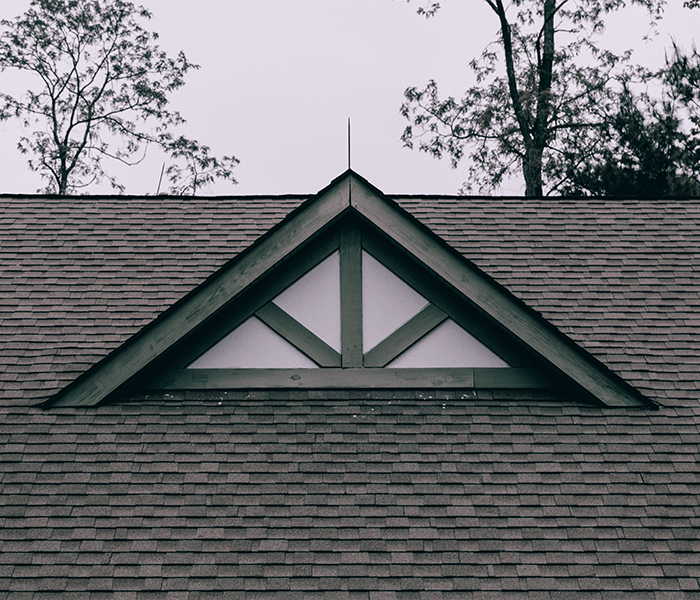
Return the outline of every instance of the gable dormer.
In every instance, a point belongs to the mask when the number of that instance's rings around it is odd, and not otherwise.
[[[646,399],[355,173],[349,170],[140,332],[49,401],[51,406],[90,405],[113,399],[128,390],[326,389],[399,388],[434,389],[571,389],[584,397],[610,406],[643,405]]]

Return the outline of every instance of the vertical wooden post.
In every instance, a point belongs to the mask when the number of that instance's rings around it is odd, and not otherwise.
[[[342,368],[358,368],[363,366],[362,311],[362,264],[361,233],[358,224],[350,224],[341,231],[340,240],[340,279]]]

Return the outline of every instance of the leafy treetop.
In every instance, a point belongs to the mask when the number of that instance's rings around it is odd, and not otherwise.
[[[461,99],[440,98],[437,84],[431,80],[424,89],[407,88],[401,112],[409,122],[402,136],[403,143],[411,148],[417,141],[419,149],[439,158],[447,154],[455,168],[468,149],[471,161],[466,189],[476,186],[482,190],[493,190],[506,178],[519,173],[524,177],[527,196],[555,192],[565,182],[567,162],[564,155],[573,151],[581,157],[589,156],[598,150],[598,129],[606,123],[615,106],[615,86],[619,81],[632,80],[640,71],[629,65],[630,52],[617,55],[599,47],[597,38],[604,30],[604,16],[629,4],[644,6],[654,22],[661,17],[666,0],[512,0],[506,5],[503,0],[483,0],[493,12],[499,25],[498,37],[470,66],[476,77],[476,85],[467,90]],[[418,10],[427,17],[433,16],[441,6],[435,1]]]
[[[193,193],[218,176],[235,182],[232,171],[238,159],[227,156],[220,159],[210,156],[208,146],[172,133],[172,128],[185,122],[179,113],[169,108],[169,96],[183,85],[186,72],[198,68],[181,52],[171,58],[155,44],[159,36],[143,28],[141,21],[151,19],[151,12],[126,0],[33,0],[27,12],[11,21],[0,21],[0,70],[15,69],[32,75],[33,85],[20,97],[0,92],[0,119],[18,117],[25,128],[34,130],[21,137],[18,146],[20,152],[30,155],[29,166],[49,182],[46,191],[62,194],[73,193],[105,178],[116,190],[123,191],[123,186],[103,168],[103,161],[111,159],[127,164],[140,163],[148,146],[155,145],[163,149],[174,161],[168,169],[172,193]]]

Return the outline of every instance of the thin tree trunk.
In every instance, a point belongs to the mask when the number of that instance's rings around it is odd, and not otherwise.
[[[62,167],[60,171],[60,178],[57,183],[58,183],[58,194],[62,195],[66,195],[67,191],[68,177],[68,173],[66,169]]]
[[[526,139],[526,152],[523,164],[523,172],[526,184],[526,196],[543,196],[543,154],[548,142],[549,134],[549,120],[551,112],[551,105],[550,101],[555,48],[554,41],[555,26],[554,21],[556,10],[556,0],[544,0],[544,20],[540,37],[537,44],[538,72],[537,107],[532,134],[529,145]]]
[[[58,195],[66,195],[67,191],[67,186],[68,176],[66,172],[62,171],[60,174],[60,178],[58,182]]]
[[[554,58],[554,34],[555,30],[554,19],[557,9],[556,0],[544,0],[543,25],[537,47],[538,71],[537,104],[535,115],[529,115],[523,107],[515,71],[511,28],[507,19],[505,6],[502,0],[486,0],[499,17],[503,39],[509,94],[525,150],[522,167],[526,188],[526,196],[543,196],[543,154],[548,142],[549,134],[548,128],[551,109],[550,99]]]
[[[523,162],[523,171],[526,187],[525,195],[528,197],[537,197],[543,195],[542,160],[543,156],[543,148],[539,148],[534,145],[527,148]]]

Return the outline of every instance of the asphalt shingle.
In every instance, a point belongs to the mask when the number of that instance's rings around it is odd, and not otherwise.
[[[466,390],[230,392],[136,396],[116,405],[44,410],[37,405],[128,338],[293,210],[303,198],[37,197],[2,197],[0,268],[0,600],[80,599],[405,600],[523,599],[674,600],[700,597],[699,541],[700,359],[700,200],[618,201],[547,199],[397,197],[397,201],[445,240],[624,378],[661,404],[660,410],[614,409],[577,404],[568,398]]]
[[[42,591],[82,590],[91,598],[98,592],[156,590],[229,593],[262,590],[286,599],[285,591],[318,592],[324,598],[347,591],[430,592],[432,598],[449,598],[444,594],[511,590],[616,592],[633,599],[637,591],[692,590],[700,575],[697,565],[700,479],[697,443],[685,443],[683,435],[699,436],[700,409],[614,412],[619,431],[612,436],[602,431],[606,409],[571,404],[564,415],[559,407],[525,402],[508,402],[495,420],[490,402],[382,400],[277,400],[272,397],[264,401],[136,403],[86,409],[61,409],[59,419],[34,432],[33,420],[42,410],[23,406],[0,411],[0,436],[8,452],[0,465],[0,546],[1,588],[35,597]],[[93,434],[76,434],[73,441],[61,439],[74,419]],[[640,444],[657,427],[663,431],[657,452],[652,441]],[[167,422],[167,430],[153,437],[153,420]]]

